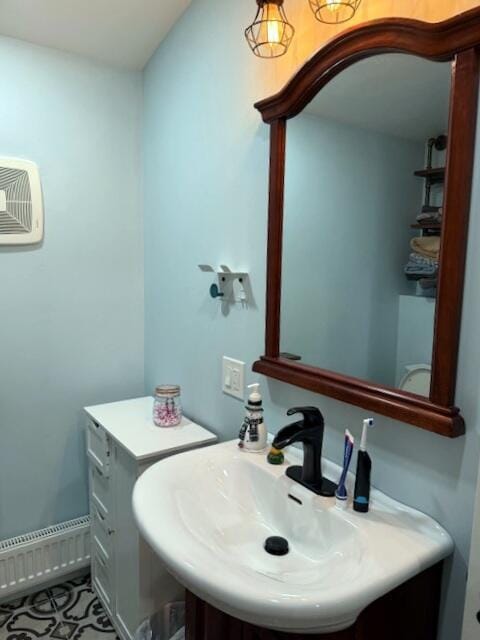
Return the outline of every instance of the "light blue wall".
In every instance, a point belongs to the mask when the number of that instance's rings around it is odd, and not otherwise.
[[[423,165],[424,144],[304,113],[288,122],[285,189],[281,331],[281,350],[301,354],[305,363],[393,386],[395,381],[399,295],[414,290],[414,284],[406,280],[403,269],[408,257],[412,232],[410,228],[421,199],[422,185],[412,172]]]
[[[405,366],[416,364],[431,364],[432,359],[433,336],[435,313],[435,298],[413,295],[400,296],[399,305],[398,332],[396,367],[396,384],[399,385],[406,372]]]
[[[186,413],[228,439],[236,435],[243,415],[242,403],[221,395],[221,356],[225,354],[244,360],[250,365],[263,350],[268,152],[268,129],[251,105],[265,94],[264,77],[275,70],[275,61],[256,60],[238,34],[240,27],[252,19],[251,3],[196,0],[158,50],[145,73],[145,139],[146,361],[146,388],[149,392],[157,382],[181,382]],[[371,440],[375,484],[390,495],[432,515],[452,533],[456,546],[454,561],[448,564],[440,640],[459,640],[472,519],[472,507],[479,455],[480,407],[480,364],[478,267],[480,240],[480,167],[477,162],[470,234],[457,400],[467,420],[468,436],[452,441],[380,416]],[[263,386],[268,424],[272,432],[286,424],[285,409],[298,404],[318,404],[325,413],[328,426],[325,445],[327,457],[340,461],[343,429],[348,426],[357,434],[365,411],[276,382],[263,380]],[[198,270],[196,264],[208,262],[244,266],[250,269],[256,305],[247,311],[236,307],[227,317],[208,295],[209,277]],[[249,383],[257,376],[249,373]]]
[[[0,539],[85,514],[88,510],[86,466],[82,406],[143,393],[143,239],[140,200],[140,176],[141,74],[119,72],[64,54],[8,39],[0,38],[0,73],[2,92],[0,103],[0,155],[31,159],[39,165],[43,185],[45,212],[45,238],[42,246],[0,249]]]

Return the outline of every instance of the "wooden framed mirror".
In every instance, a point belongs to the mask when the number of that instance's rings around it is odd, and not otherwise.
[[[452,438],[464,434],[465,426],[459,409],[454,404],[477,113],[480,33],[480,9],[476,9],[436,24],[403,19],[380,19],[345,31],[316,52],[279,93],[254,105],[271,128],[265,354],[253,365],[256,372]]]

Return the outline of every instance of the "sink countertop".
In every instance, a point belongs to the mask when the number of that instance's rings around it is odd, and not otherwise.
[[[371,510],[367,515],[337,508],[334,499],[317,496],[285,476],[285,468],[292,463],[301,463],[301,452],[290,449],[282,466],[268,465],[264,455],[239,451],[235,440],[172,457],[153,466],[137,482],[133,499],[136,521],[144,537],[179,581],[199,597],[232,616],[263,627],[298,633],[327,633],[349,628],[368,605],[414,576],[444,559],[453,551],[453,543],[447,532],[431,518],[388,497],[374,488],[371,493]],[[271,535],[281,535],[289,541],[291,553],[282,557],[268,555],[263,548],[264,540]],[[338,465],[324,459],[323,468],[326,477],[337,480],[341,471]],[[354,479],[351,474],[348,483],[351,496]]]

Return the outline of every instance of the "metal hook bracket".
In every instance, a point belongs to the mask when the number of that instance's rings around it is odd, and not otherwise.
[[[218,284],[214,283],[210,286],[209,293],[213,299],[219,299],[224,302],[236,303],[237,302],[246,304],[248,301],[247,291],[245,287],[245,283],[249,273],[242,271],[232,271],[227,265],[220,265],[219,271],[207,264],[201,264],[197,266],[202,271],[216,274],[218,279]]]

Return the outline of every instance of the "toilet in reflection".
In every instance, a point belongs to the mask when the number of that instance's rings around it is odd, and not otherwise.
[[[401,390],[423,396],[428,398],[430,394],[431,372],[431,366],[427,364],[413,364],[405,366],[405,372],[399,386]]]

